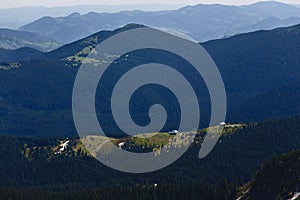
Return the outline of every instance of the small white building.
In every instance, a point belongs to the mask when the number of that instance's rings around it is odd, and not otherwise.
[[[121,150],[123,146],[124,147],[126,143],[124,142],[122,142],[118,144],[118,146]]]
[[[179,133],[179,131],[177,130],[171,130],[173,131],[167,132],[171,135],[175,135]]]
[[[219,125],[219,127],[225,127],[226,125],[226,123],[225,122],[221,122]]]

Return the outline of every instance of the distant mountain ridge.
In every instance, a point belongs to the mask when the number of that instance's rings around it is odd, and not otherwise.
[[[61,46],[59,43],[45,37],[38,34],[24,31],[19,31],[8,29],[0,29],[0,48],[13,50],[14,49],[22,48],[23,47],[27,47],[34,48],[41,51],[50,51],[55,49]]]
[[[173,5],[157,4],[131,4],[129,5],[111,5],[113,6],[107,5],[85,5],[67,6],[55,7],[33,6],[29,6],[12,8],[8,8],[0,9],[0,27],[12,29],[16,29],[21,26],[25,25],[38,19],[45,16],[58,17],[62,16],[66,16],[74,12],[78,12],[84,14],[90,12],[108,12],[106,13],[119,12],[125,10],[131,11],[132,10],[141,10],[152,11],[164,9],[164,10],[171,9],[177,9],[183,6],[178,4]]]
[[[299,17],[299,8],[293,5],[283,3],[275,1],[263,1],[245,6],[240,6],[245,9],[246,12],[253,13],[260,16],[265,17],[271,17],[269,16],[276,17],[282,19],[286,19],[293,16],[294,17]]]
[[[241,33],[264,29],[268,30],[279,27],[283,27],[293,25],[300,23],[300,8],[290,5],[271,1],[269,2],[262,2],[245,6],[229,6],[216,4],[208,5],[201,4],[193,6],[189,6],[174,10],[150,12],[140,11],[126,11],[115,13],[98,13],[92,12],[82,15],[78,13],[74,13],[65,17],[54,18],[50,17],[44,17],[31,23],[21,27],[18,29],[32,32],[39,33],[62,43],[66,44],[88,36],[96,32],[103,30],[112,30],[130,23],[143,24],[149,26],[174,29],[185,33],[198,41],[206,41],[230,36]]]

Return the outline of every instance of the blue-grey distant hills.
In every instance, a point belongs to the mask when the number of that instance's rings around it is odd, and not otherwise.
[[[260,2],[252,4],[246,6],[242,6],[240,7],[246,11],[246,12],[255,14],[261,16],[265,17],[269,17],[271,16],[279,18],[284,19],[288,18],[292,16],[300,16],[299,9],[299,7],[293,5],[285,4],[280,2],[272,1],[262,1],[264,2]]]
[[[78,13],[74,13],[65,17],[54,18],[50,17],[45,17],[19,28],[19,30],[23,30],[41,34],[61,43],[68,43],[85,37],[101,30],[111,30],[120,27],[129,23],[136,23],[156,27],[169,28],[184,32],[196,40],[201,41],[206,41],[230,36],[241,33],[264,29],[265,30],[293,25],[300,23],[300,8],[290,5],[277,2],[272,1],[257,3],[245,6],[231,6],[215,4],[216,5],[202,5],[188,6],[177,10],[149,12],[141,11],[130,11],[115,13],[98,13],[92,12],[82,15]]]
[[[78,12],[84,14],[90,12],[119,12],[125,10],[134,10],[138,9],[139,10],[152,11],[166,9],[177,9],[183,6],[175,4],[173,5],[157,4],[130,4],[128,5],[81,5],[71,6],[53,7],[33,6],[29,6],[13,8],[0,9],[0,27],[14,29],[27,24],[36,20],[42,17],[47,16],[55,17],[66,16],[74,12]]]

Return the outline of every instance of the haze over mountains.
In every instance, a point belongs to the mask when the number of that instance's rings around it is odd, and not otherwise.
[[[183,7],[177,10],[149,12],[141,11],[125,11],[117,13],[96,13],[92,12],[82,15],[78,13],[74,13],[65,17],[54,18],[50,17],[45,17],[19,28],[21,30],[42,34],[47,37],[64,44],[86,37],[96,32],[103,30],[112,30],[130,23],[135,23],[142,24],[154,27],[158,27],[174,29],[185,33],[198,41],[206,41],[230,36],[241,33],[264,29],[268,30],[274,28],[294,25],[300,22],[300,8],[290,5],[271,1],[269,2],[261,2],[245,6],[208,5],[199,5]]]
[[[138,4],[140,5],[134,4],[136,5],[121,5],[117,6],[101,5],[83,5],[64,7],[54,7],[32,6],[20,7],[14,8],[0,9],[0,27],[5,28],[16,29],[19,27],[34,21],[42,17],[47,16],[55,17],[66,16],[74,12],[78,12],[84,14],[90,12],[108,12],[110,13],[115,12],[119,12],[125,10],[141,10],[148,11],[176,9],[182,7],[181,5],[176,5],[154,4]]]

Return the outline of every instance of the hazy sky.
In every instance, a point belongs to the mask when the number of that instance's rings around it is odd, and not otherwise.
[[[26,6],[35,6],[40,5],[50,7],[62,6],[79,5],[95,4],[108,5],[114,5],[137,4],[154,4],[158,3],[169,4],[192,5],[201,3],[206,4],[210,4],[215,3],[235,5],[247,4],[259,1],[260,0],[184,0],[186,1],[180,0],[139,0],[97,0],[10,0],[6,1],[2,0],[0,7],[3,8]],[[282,2],[289,3],[300,4],[299,0],[279,0]]]

